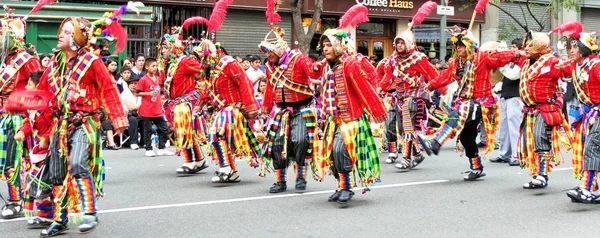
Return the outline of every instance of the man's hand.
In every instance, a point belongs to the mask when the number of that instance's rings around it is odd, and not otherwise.
[[[256,118],[258,115],[258,110],[251,110],[253,111],[249,111],[245,113],[246,118],[251,120]]]
[[[21,142],[23,142],[25,139],[25,135],[23,131],[18,131],[14,136],[14,140]]]
[[[322,67],[322,63],[319,61],[320,62],[315,62],[313,65],[313,70],[316,71],[320,71],[321,67]]]
[[[48,149],[49,145],[49,141],[46,139],[42,138],[40,141],[38,146],[40,150],[43,150]]]

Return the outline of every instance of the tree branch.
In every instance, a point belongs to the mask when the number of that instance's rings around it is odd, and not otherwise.
[[[542,25],[542,24],[536,17],[532,12],[530,6],[530,0],[527,0],[526,3],[527,9],[529,13],[535,21],[540,27],[539,31],[543,31],[544,29],[544,25]]]
[[[528,22],[527,17],[523,8],[522,9],[522,4],[518,3],[518,5],[522,13],[523,17],[525,21],[525,25],[528,29]]]
[[[314,9],[315,9],[312,19],[311,25],[309,27],[308,31],[306,35],[312,37],[315,33],[318,22],[319,22],[323,7],[323,0],[315,0],[315,5]]]
[[[292,11],[292,14],[294,25],[295,34],[298,39],[298,41],[302,41],[303,40],[305,36],[302,22],[302,18],[303,0],[291,0],[290,3],[290,7]]]
[[[517,19],[511,14],[504,9],[500,7],[500,6],[493,2],[489,2],[489,4],[497,8],[501,11],[508,15],[510,17],[522,28],[526,31],[529,31],[528,27],[525,25],[524,25]]]

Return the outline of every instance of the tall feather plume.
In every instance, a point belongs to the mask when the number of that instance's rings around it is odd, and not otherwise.
[[[196,24],[206,24],[209,22],[206,18],[202,17],[190,17],[183,22],[182,27],[187,30],[189,27],[190,26]]]
[[[105,31],[109,32],[112,38],[116,38],[115,52],[113,53],[117,54],[121,52],[125,49],[127,42],[127,32],[120,22],[114,22],[111,24],[107,25]]]
[[[32,15],[32,14],[37,12],[43,8],[46,4],[50,3],[54,3],[58,0],[39,0],[29,13],[28,15]]]
[[[339,29],[343,29],[349,26],[353,27],[353,28],[362,23],[368,22],[369,21],[368,14],[368,8],[365,6],[361,4],[357,4],[352,7],[340,18],[339,23]]]
[[[412,19],[411,26],[418,25],[422,23],[425,19],[426,17],[430,15],[433,10],[437,9],[438,4],[437,3],[432,1],[427,1],[429,2],[424,3],[418,10],[416,14],[414,15]]]
[[[218,0],[220,1],[216,2],[211,15],[207,24],[208,29],[212,31],[217,31],[222,25],[227,15],[227,10],[228,6],[232,4],[234,0]]]
[[[121,15],[127,12],[136,12],[137,15],[141,14],[140,13],[138,7],[143,7],[144,5],[143,3],[139,2],[129,1],[128,3],[119,7],[115,13],[115,15]]]
[[[555,33],[559,33],[560,34],[566,32],[570,32],[579,33],[583,31],[583,25],[580,23],[582,22],[574,21],[576,22],[572,22],[564,23],[560,25],[551,31],[549,34]]]
[[[483,14],[484,13],[487,6],[489,2],[489,0],[479,0],[476,5],[475,7],[475,11],[479,14]]]
[[[267,0],[267,10],[265,13],[265,14],[267,18],[267,22],[273,24],[277,23],[281,21],[281,17],[277,12],[277,4],[278,0]]]

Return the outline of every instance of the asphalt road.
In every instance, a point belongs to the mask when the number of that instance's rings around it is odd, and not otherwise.
[[[241,184],[217,185],[210,182],[216,164],[195,176],[177,177],[174,170],[183,162],[177,156],[146,158],[142,150],[105,151],[107,167],[106,196],[98,202],[100,226],[86,237],[457,237],[597,237],[600,218],[600,206],[571,203],[565,192],[579,184],[573,177],[570,162],[570,154],[566,154],[564,163],[551,173],[548,188],[541,190],[523,190],[522,185],[530,180],[527,170],[484,161],[487,176],[479,181],[469,182],[463,181],[461,172],[467,171],[469,166],[467,158],[461,157],[448,144],[439,156],[426,159],[419,167],[409,172],[400,172],[391,165],[382,165],[382,183],[377,185],[368,194],[357,194],[346,209],[326,200],[336,186],[332,176],[322,183],[310,181],[304,194],[293,191],[293,182],[289,183],[287,192],[275,195],[267,193],[274,177],[261,178],[256,175],[258,171],[249,167],[242,161],[237,162],[242,178]],[[0,237],[37,237],[39,230],[27,230],[24,218],[8,221],[0,220]],[[71,230],[64,237],[77,237],[77,226],[71,223]],[[2,183],[0,190],[5,196],[6,187]],[[498,154],[494,152],[487,158],[493,158]],[[382,161],[388,154],[381,154]]]

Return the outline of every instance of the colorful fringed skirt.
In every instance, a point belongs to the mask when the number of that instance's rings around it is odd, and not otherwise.
[[[259,155],[261,154],[261,149],[259,143],[249,125],[247,120],[240,110],[240,109],[234,106],[227,106],[219,109],[212,115],[210,127],[209,126],[208,141],[211,143],[217,143],[223,140],[227,145],[228,152],[237,157],[243,157],[247,160],[251,167],[257,167]],[[219,153],[213,149],[210,154]],[[219,156],[213,156],[213,158],[217,158]]]
[[[359,181],[365,189],[364,192],[368,190],[369,185],[380,181],[380,167],[377,148],[376,147],[375,139],[371,130],[369,121],[365,112],[362,117],[355,121],[349,122],[343,122],[339,117],[335,119],[330,116],[327,120],[324,131],[325,136],[321,144],[318,159],[320,159],[319,165],[321,172],[321,179],[329,171],[334,173],[349,172],[352,178],[352,185],[356,186],[354,175],[355,171],[359,174]]]
[[[318,181],[316,167],[313,162],[313,158],[316,153],[313,153],[317,145],[317,140],[315,140],[316,118],[316,113],[314,107],[307,107],[295,109],[291,108],[283,108],[276,107],[273,111],[270,119],[267,124],[267,134],[262,149],[262,157],[261,172],[260,176],[264,176],[273,169],[281,169],[286,167],[289,162],[287,158],[294,158],[296,165],[300,164],[300,166],[310,165],[313,170],[314,178]]]

